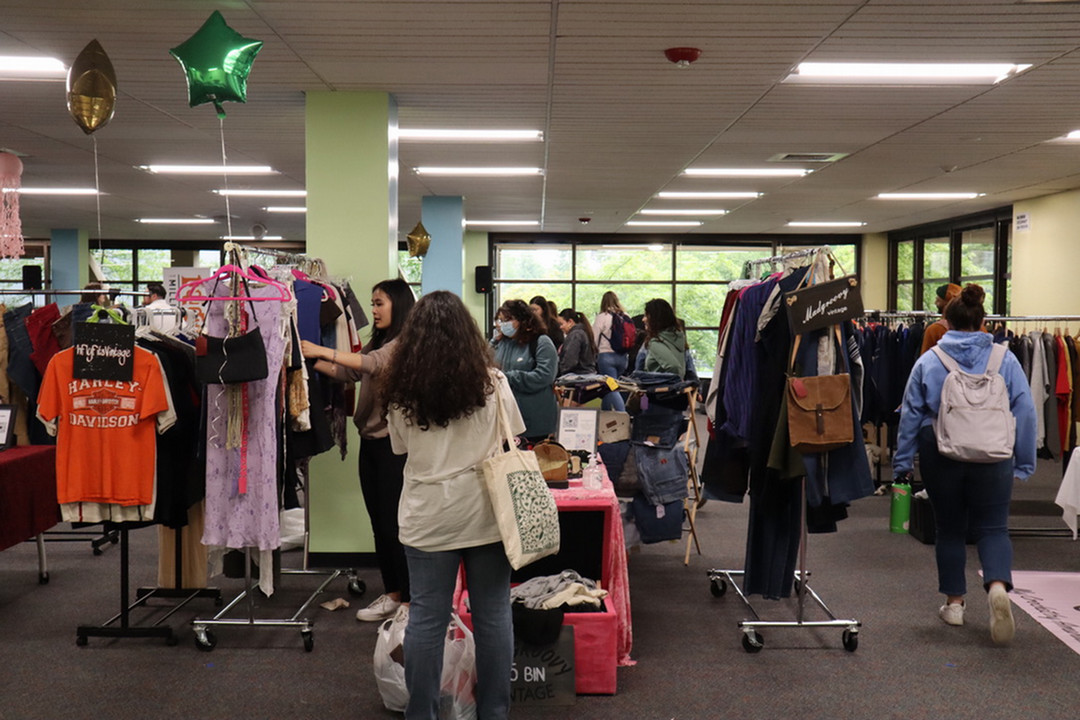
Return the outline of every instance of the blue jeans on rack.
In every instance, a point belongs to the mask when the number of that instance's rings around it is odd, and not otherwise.
[[[3,318],[8,340],[9,361],[7,371],[10,378],[32,403],[36,403],[40,381],[39,376],[31,359],[33,348],[26,326],[26,321],[33,309],[33,305],[29,303],[15,308],[10,308],[4,313]]]
[[[939,455],[933,428],[925,425],[919,432],[918,440],[921,475],[934,510],[936,531],[935,553],[937,561],[940,593],[957,597],[966,594],[966,540],[969,521],[977,535],[977,550],[982,567],[984,589],[994,581],[1002,581],[1011,590],[1012,547],[1008,532],[1009,509],[1013,484],[1012,459],[990,464],[979,464],[956,461]]]
[[[617,379],[626,372],[628,361],[627,355],[613,352],[602,352],[597,355],[597,368],[599,373]],[[622,395],[617,391],[610,391],[602,400],[602,410],[615,410],[621,412],[625,412],[625,404]]]
[[[450,618],[458,568],[463,560],[475,638],[477,679],[476,692],[478,720],[505,720],[509,714],[514,643],[510,596],[510,567],[502,542],[448,551],[429,552],[405,546],[410,580],[411,601],[404,643],[405,677],[410,696],[405,713],[406,720],[438,720],[444,645]]]

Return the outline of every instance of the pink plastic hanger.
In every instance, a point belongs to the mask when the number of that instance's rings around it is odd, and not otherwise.
[[[292,299],[292,295],[288,287],[278,281],[251,273],[238,266],[229,264],[223,266],[211,276],[207,278],[193,280],[183,284],[177,289],[176,298],[181,301],[195,300],[200,301],[228,301],[249,300],[256,301],[273,300],[288,301]],[[188,289],[193,290],[197,287],[209,282],[225,278],[233,274],[235,274],[246,279],[274,287],[280,292],[276,295],[264,296],[212,296],[189,294],[185,295],[184,291]]]

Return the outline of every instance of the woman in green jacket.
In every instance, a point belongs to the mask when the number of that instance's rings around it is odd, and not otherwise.
[[[508,300],[501,305],[496,315],[496,333],[494,341],[495,361],[506,376],[526,426],[524,437],[531,443],[544,439],[556,432],[558,409],[553,387],[558,367],[558,357],[555,346],[538,319],[523,300]]]
[[[685,333],[670,304],[665,300],[658,298],[647,302],[645,306],[644,322],[646,331],[646,339],[644,345],[644,360],[638,360],[639,368],[649,372],[658,372],[674,374],[685,380],[687,372],[687,345]]]

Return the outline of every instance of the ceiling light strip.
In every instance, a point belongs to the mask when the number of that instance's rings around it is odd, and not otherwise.
[[[422,166],[414,168],[415,173],[421,175],[454,176],[538,176],[544,175],[542,168],[534,167],[436,167]]]
[[[876,196],[876,199],[894,200],[954,200],[973,199],[984,196],[984,193],[960,192],[918,193],[881,193]]]
[[[271,166],[260,165],[235,165],[231,166],[211,165],[139,165],[139,169],[158,174],[223,174],[227,171],[229,175],[262,174],[278,174]]]
[[[754,199],[761,197],[763,193],[748,191],[713,191],[703,192],[669,191],[661,191],[656,194],[656,198],[665,199]]]
[[[401,140],[472,141],[480,142],[491,141],[543,141],[543,131],[539,130],[474,130],[452,129],[411,129],[399,128],[397,137]]]
[[[223,196],[244,197],[306,197],[306,190],[255,189],[216,189],[212,192]]]

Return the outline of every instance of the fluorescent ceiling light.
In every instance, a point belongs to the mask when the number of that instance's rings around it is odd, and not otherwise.
[[[644,215],[686,216],[697,216],[724,215],[728,211],[724,209],[670,209],[648,208],[639,210],[637,214]]]
[[[250,165],[237,165],[224,167],[220,165],[142,165],[138,168],[157,174],[224,174],[225,170],[234,175],[249,174],[278,174],[271,166]]]
[[[135,222],[146,224],[214,224],[216,221],[210,218],[137,218]]]
[[[306,213],[307,209],[306,206],[270,206],[262,208],[267,212],[284,213]]]
[[[821,228],[830,227],[863,227],[866,223],[859,221],[791,221],[786,224],[789,227],[817,227]]]
[[[656,221],[632,220],[625,223],[628,226],[653,227],[696,227],[704,224],[700,221],[680,221],[676,220],[670,221]]]
[[[688,168],[682,173],[688,176],[711,177],[801,177],[814,171],[810,169],[792,168]]]
[[[530,227],[539,226],[539,221],[525,220],[466,220],[466,226],[509,226]]]
[[[833,63],[810,62],[799,64],[793,72],[785,78],[785,82],[876,84],[948,84],[995,83],[1029,69],[1031,64],[989,63]]]
[[[662,191],[656,194],[656,198],[669,199],[756,199],[763,194],[759,192],[747,192],[741,191],[729,192],[725,191],[703,192]]]
[[[306,190],[279,190],[265,189],[261,190],[249,189],[215,189],[213,192],[220,195],[224,195],[240,197],[306,197]]]
[[[1075,130],[1068,133],[1065,138],[1069,140],[1080,140],[1080,130]]]
[[[257,237],[250,235],[245,236],[229,235],[224,235],[219,239],[230,241],[258,241],[256,240],[267,241],[282,240],[284,237],[277,235],[266,235],[261,237]]]
[[[983,193],[957,192],[943,192],[941,193],[881,193],[876,196],[877,199],[900,200],[953,200],[972,199],[980,197],[984,195]]]
[[[539,130],[471,130],[449,129],[411,129],[399,128],[398,133],[399,139],[408,140],[449,140],[472,141],[543,141],[543,132]]]
[[[53,80],[60,81],[66,79],[67,69],[59,59],[47,57],[0,56],[0,79],[9,80]]]
[[[94,195],[98,194],[97,190],[93,188],[34,188],[22,187],[17,189],[13,188],[3,188],[3,192],[17,192],[24,195]]]
[[[537,176],[543,174],[543,169],[536,167],[425,167],[415,167],[416,174],[448,176]]]

